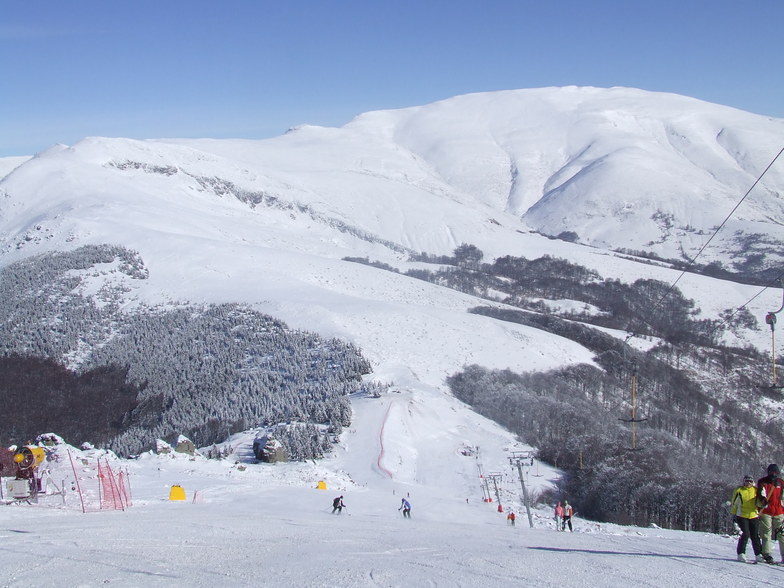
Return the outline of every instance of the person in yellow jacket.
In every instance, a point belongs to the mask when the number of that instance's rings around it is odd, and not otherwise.
[[[743,484],[734,490],[731,499],[731,513],[741,532],[737,545],[737,559],[742,562],[746,562],[745,551],[750,538],[755,558],[754,563],[762,558],[759,531],[759,522],[757,506],[757,490],[754,479],[747,475],[744,479]]]

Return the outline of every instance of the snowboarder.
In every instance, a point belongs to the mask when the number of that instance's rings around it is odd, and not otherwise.
[[[342,514],[342,509],[346,506],[343,502],[343,497],[342,495],[337,497],[333,500],[333,507],[332,514],[334,514],[337,510],[338,514]]]
[[[563,507],[560,501],[555,505],[555,512],[554,516],[556,524],[556,530],[560,530],[563,513]]]
[[[507,520],[511,526],[515,526],[516,514],[512,511],[510,511],[507,517]]]
[[[562,521],[562,525],[561,530],[565,531],[567,524],[571,533],[573,531],[571,519],[573,515],[573,510],[572,506],[567,502],[569,501],[564,501],[563,510]]]
[[[759,521],[757,507],[757,492],[752,476],[744,476],[743,484],[734,490],[731,499],[731,513],[741,532],[736,549],[737,561],[746,562],[745,551],[750,538],[755,556],[754,564],[761,556],[761,548],[759,534]],[[768,559],[773,559],[768,555]]]
[[[778,538],[780,561],[784,564],[784,535],[781,530],[784,523],[784,504],[782,504],[784,485],[784,481],[779,476],[779,468],[777,464],[770,464],[767,468],[767,475],[757,481],[756,489],[757,493],[757,506],[761,509],[759,513],[759,533],[761,541],[761,548],[763,557],[767,562],[771,564],[773,544]],[[767,561],[770,556],[771,561]]]
[[[411,505],[410,504],[404,497],[401,501],[401,505],[399,509],[397,510],[402,510],[403,517],[408,518],[410,518]]]

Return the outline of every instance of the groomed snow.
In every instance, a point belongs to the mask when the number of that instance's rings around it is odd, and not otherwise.
[[[549,507],[532,510],[533,529],[529,527],[516,470],[508,462],[509,452],[527,449],[486,420],[455,409],[454,401],[424,402],[414,392],[397,389],[380,398],[354,398],[355,422],[342,438],[335,456],[318,463],[254,464],[248,451],[252,436],[239,434],[229,441],[236,453],[220,461],[178,454],[144,454],[137,460],[110,460],[112,470],[128,472],[134,505],[126,509],[82,512],[65,446],[58,447],[60,462],[45,462],[58,486],[63,479],[68,494],[43,496],[35,506],[22,503],[0,506],[0,576],[4,587],[183,586],[193,587],[310,586],[340,587],[479,586],[689,586],[782,585],[784,568],[736,563],[734,537],[594,523],[575,517],[574,532],[556,532]],[[558,474],[538,463],[525,469],[526,488],[535,495]],[[500,473],[501,513],[496,502],[484,503],[478,466],[487,474]],[[81,485],[87,487],[94,470],[76,459]],[[406,521],[397,509],[403,496],[412,502],[412,518]],[[342,514],[331,514],[331,499],[342,494],[347,507]],[[92,463],[99,452],[70,449],[72,455]],[[186,501],[169,501],[172,484],[185,489]],[[505,516],[511,508],[518,515],[515,527],[509,526]],[[316,489],[319,480],[326,482],[327,490]]]

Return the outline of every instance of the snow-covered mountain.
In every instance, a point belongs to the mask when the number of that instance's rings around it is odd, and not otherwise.
[[[643,277],[672,283],[681,273],[666,263],[643,263],[627,251],[644,250],[668,259],[694,256],[784,145],[784,122],[680,96],[620,88],[549,88],[462,96],[420,107],[362,114],[342,128],[300,127],[270,140],[146,140],[88,138],[73,146],[56,145],[32,158],[0,159],[0,266],[41,253],[96,244],[122,245],[138,252],[148,276],[137,280],[110,264],[81,274],[83,295],[98,294],[105,284],[125,293],[121,305],[129,310],[140,304],[244,302],[293,326],[353,342],[373,364],[375,380],[395,384],[381,399],[353,399],[354,419],[332,457],[317,464],[287,464],[257,472],[221,465],[140,461],[141,501],[157,521],[163,505],[153,503],[175,482],[206,488],[209,513],[203,524],[215,535],[215,522],[229,516],[247,544],[258,528],[240,522],[262,479],[266,489],[259,515],[274,522],[262,538],[282,547],[271,554],[285,563],[290,527],[325,534],[334,520],[313,522],[324,502],[313,487],[320,478],[342,492],[353,493],[358,512],[339,527],[355,538],[349,548],[374,542],[390,501],[410,492],[429,530],[390,527],[418,551],[445,544],[446,573],[425,569],[414,575],[415,584],[439,580],[461,586],[463,563],[475,540],[451,540],[493,527],[479,570],[501,586],[509,576],[545,584],[552,569],[569,570],[561,552],[579,550],[581,577],[559,573],[554,581],[561,585],[582,585],[611,567],[605,586],[628,576],[661,579],[660,559],[673,576],[690,569],[694,583],[714,575],[714,559],[733,550],[732,542],[713,536],[705,559],[703,538],[682,541],[678,551],[666,550],[669,539],[635,539],[635,550],[656,557],[627,570],[626,547],[604,565],[593,556],[612,552],[613,534],[644,536],[636,531],[611,529],[598,541],[549,536],[549,512],[540,511],[537,532],[511,541],[491,507],[482,503],[475,448],[480,447],[485,471],[504,471],[501,492],[506,502],[520,509],[519,486],[507,452],[527,449],[507,431],[476,414],[445,392],[445,378],[470,364],[517,371],[541,370],[594,361],[592,352],[576,342],[526,326],[465,312],[486,300],[343,258],[366,257],[402,270],[420,267],[410,253],[449,254],[463,242],[479,247],[488,261],[502,255],[563,257],[626,283]],[[774,265],[782,252],[784,161],[778,160],[732,216],[700,259],[731,265],[761,252]],[[714,318],[745,303],[758,320],[781,305],[781,292],[688,274],[677,285],[700,309],[699,318]],[[366,554],[351,562],[349,576],[334,566],[324,578],[329,585],[402,585],[407,577],[385,561],[389,555],[425,567],[427,558],[406,555],[395,537],[386,539],[372,566],[388,576],[363,569]],[[128,532],[132,545],[122,570],[109,566],[106,578],[137,579],[136,555],[149,527],[132,515]],[[85,577],[68,547],[52,546],[53,564],[39,568],[42,579],[50,569],[72,580]],[[259,579],[234,558],[220,582],[256,585]],[[167,565],[190,581],[188,555],[178,547],[173,563],[162,560],[155,572],[168,582]],[[766,346],[770,336],[763,328],[739,330],[733,343]],[[537,573],[517,575],[516,545],[528,546]],[[534,490],[545,490],[558,473],[542,464],[542,473],[527,470]],[[316,582],[321,569],[302,566],[281,585]],[[190,517],[166,517],[191,540],[198,540]],[[719,566],[733,578],[747,575],[733,561]],[[57,534],[59,524],[40,514],[41,527]],[[314,557],[325,549],[320,539],[304,548]],[[549,300],[549,308],[571,308],[573,300]],[[27,549],[27,535],[13,535],[15,549]],[[107,553],[95,552],[90,569],[94,572]],[[202,550],[231,544],[211,537]],[[499,549],[506,551],[499,572],[492,575]],[[105,531],[97,524],[87,537],[100,538]],[[643,347],[652,343],[635,337],[629,343]],[[286,579],[284,566],[268,577]],[[237,451],[248,451],[246,440],[237,442]],[[66,543],[75,531],[62,527]]]
[[[70,148],[55,146],[21,167],[2,184],[6,196],[36,207],[36,194],[50,206],[62,199],[97,212],[93,201],[123,205],[130,197],[137,208],[145,205],[143,194],[164,211],[166,206],[226,213],[234,207],[214,196],[235,195],[260,208],[296,209],[311,231],[326,224],[328,233],[339,227],[363,237],[417,250],[443,254],[461,242],[471,242],[493,255],[492,246],[504,232],[531,229],[553,236],[572,231],[580,242],[599,247],[645,249],[673,258],[695,252],[779,151],[784,137],[784,122],[680,96],[622,88],[603,89],[569,87],[466,95],[420,107],[364,113],[342,128],[299,127],[280,137],[264,141],[192,140],[143,141],[88,139]],[[780,238],[782,166],[774,166],[729,222],[724,242],[739,231]],[[741,253],[726,244],[712,253],[721,259]],[[10,244],[27,234],[11,225]],[[58,227],[49,210],[43,232]],[[90,239],[73,227],[73,238]]]
[[[244,301],[298,326],[353,339],[380,363],[402,365],[438,386],[445,374],[470,361],[501,367],[546,368],[563,361],[583,361],[587,355],[562,342],[529,355],[525,330],[497,326],[462,312],[476,301],[462,295],[340,260],[346,256],[364,256],[403,268],[412,250],[444,255],[463,242],[477,245],[488,259],[507,254],[537,257],[548,252],[599,270],[604,277],[672,279],[671,271],[606,255],[613,249],[645,250],[670,258],[694,255],[784,144],[784,122],[680,96],[622,88],[605,89],[568,87],[466,95],[420,107],[362,114],[342,128],[301,127],[270,140],[147,140],[88,138],[71,147],[57,145],[29,160],[14,158],[4,169],[18,166],[0,182],[0,258],[3,264],[41,252],[98,243],[120,244],[139,251],[151,274],[144,284],[133,284],[129,300]],[[762,250],[773,264],[782,243],[784,164],[773,166],[699,259],[727,264]],[[706,315],[739,305],[750,290],[736,285],[717,291],[713,281],[695,278],[680,287],[699,302]],[[515,342],[514,354],[498,353],[510,335]],[[567,240],[549,240],[538,233],[553,236],[568,232]],[[433,338],[444,329],[447,343]]]
[[[577,343],[524,326],[465,312],[479,303],[477,298],[399,274],[343,260],[345,256],[366,257],[403,269],[417,267],[409,253],[447,254],[463,242],[478,246],[489,260],[502,255],[564,257],[622,281],[651,277],[670,283],[679,273],[664,264],[644,264],[614,249],[647,250],[668,258],[695,254],[784,144],[784,122],[680,96],[620,88],[549,88],[462,96],[420,107],[362,114],[342,128],[299,127],[270,140],[146,140],[88,138],[71,147],[57,145],[29,159],[6,160],[0,188],[0,265],[44,252],[95,244],[121,245],[138,251],[150,277],[138,281],[108,268],[89,277],[88,295],[108,282],[122,281],[128,309],[139,303],[196,302],[243,302],[299,328],[345,339],[359,346],[374,365],[374,376],[434,402],[444,389],[444,378],[469,364],[523,371],[592,362],[592,353]],[[772,167],[717,236],[701,260],[731,263],[762,250],[773,264],[782,243],[784,161]],[[713,318],[754,298],[759,288],[690,275],[678,283],[686,296],[696,300],[703,318]],[[768,289],[749,308],[758,318],[780,306],[779,293]],[[418,431],[406,452],[431,451],[429,432]],[[740,343],[768,344],[765,331],[740,332]]]

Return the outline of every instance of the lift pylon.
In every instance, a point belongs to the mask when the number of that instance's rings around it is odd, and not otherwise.
[[[522,488],[524,505],[525,507],[530,528],[534,527],[530,505],[530,501],[524,478],[523,470],[523,466],[529,466],[533,464],[533,451],[526,451],[524,452],[513,452],[509,459],[511,465],[516,466],[518,471],[519,479]]]
[[[770,326],[771,334],[771,347],[772,369],[772,388],[778,388],[782,387],[777,384],[776,356],[775,347],[775,328],[777,317],[775,316],[784,309],[784,289],[782,295],[782,304],[777,311],[768,312],[765,318],[766,323]]]
[[[636,364],[632,364],[631,385],[631,417],[628,419],[620,418],[620,420],[631,424],[631,445],[629,450],[634,451],[641,449],[637,447],[637,438],[636,423],[647,421],[647,418],[641,418],[637,417],[636,408],[637,382],[637,368]]]

